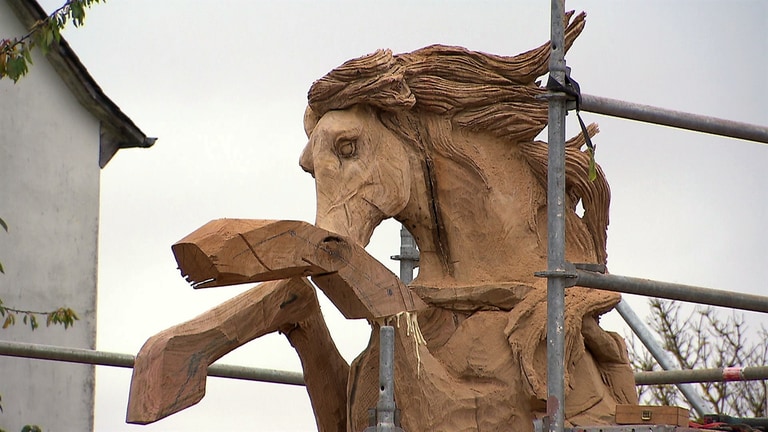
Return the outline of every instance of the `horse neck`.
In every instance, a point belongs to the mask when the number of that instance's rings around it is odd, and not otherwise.
[[[545,269],[546,263],[546,236],[542,239],[537,224],[546,195],[534,177],[527,163],[515,144],[506,143],[490,136],[453,132],[452,137],[454,146],[460,147],[483,174],[479,175],[460,158],[440,152],[428,153],[429,163],[422,161],[422,176],[416,176],[409,204],[401,217],[416,238],[421,254],[420,268],[417,283],[436,286],[462,286],[505,281],[516,281],[534,283],[533,271]]]

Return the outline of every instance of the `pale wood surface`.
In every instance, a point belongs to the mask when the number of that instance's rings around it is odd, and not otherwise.
[[[292,346],[296,349],[301,361],[304,372],[304,378],[319,432],[336,432],[345,430],[346,424],[347,394],[347,383],[350,367],[340,354],[329,332],[322,315],[318,313],[312,313],[301,322],[281,328],[281,332],[285,334]]]
[[[426,308],[426,304],[409,290],[395,275],[356,244],[338,235],[305,222],[232,219],[221,219],[210,222],[186,237],[172,247],[182,273],[193,286],[201,288],[303,276],[310,276],[342,313],[349,319],[365,318],[373,320],[406,311],[414,311]]]
[[[263,283],[231,299],[211,310],[191,320],[168,329],[150,338],[141,349],[135,360],[128,404],[127,421],[131,423],[147,424],[165,417],[197,403],[205,394],[207,367],[225,354],[257,337],[277,331],[283,326],[299,322],[314,314],[320,313],[313,287],[302,277],[278,281]]]

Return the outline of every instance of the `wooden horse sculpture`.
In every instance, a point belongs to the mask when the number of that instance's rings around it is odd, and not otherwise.
[[[317,226],[300,223],[226,220],[211,222],[173,247],[182,271],[196,287],[269,280],[194,319],[151,337],[136,358],[127,421],[147,424],[191,405],[203,398],[207,366],[226,353],[265,333],[281,331],[298,351],[319,431],[362,431],[367,425],[368,409],[375,406],[378,395],[378,327],[387,321],[402,321],[396,339],[395,392],[405,431],[533,431],[533,420],[544,415],[546,395],[546,281],[532,275],[546,267],[546,143],[534,140],[547,122],[547,107],[536,79],[547,71],[549,44],[514,57],[500,57],[448,46],[433,46],[399,56],[383,50],[343,64],[312,85],[304,124],[309,140],[299,164],[317,180]],[[598,317],[618,303],[618,295],[573,286],[566,294],[566,420],[574,425],[610,424],[617,403],[637,403],[634,382],[623,339],[598,327]],[[605,264],[609,188],[599,167],[597,181],[587,181],[589,157],[579,149],[585,143],[580,137],[567,142],[566,256],[572,262]],[[379,222],[391,216],[403,223],[416,239],[421,256],[418,277],[406,288],[362,250]],[[310,276],[347,317],[367,317],[374,330],[368,348],[349,366],[338,353],[322,318],[314,289],[302,276]],[[574,17],[565,34],[568,48],[584,27],[584,14]],[[585,211],[580,218],[575,209],[580,201]]]

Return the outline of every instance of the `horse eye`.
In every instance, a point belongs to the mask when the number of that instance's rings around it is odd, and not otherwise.
[[[356,141],[352,140],[344,140],[337,145],[337,153],[339,157],[348,158],[354,156],[356,153]]]

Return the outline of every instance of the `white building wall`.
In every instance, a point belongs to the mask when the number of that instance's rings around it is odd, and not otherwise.
[[[68,331],[59,325],[46,328],[44,318],[34,332],[19,319],[15,327],[0,331],[0,339],[94,349],[96,341],[97,246],[99,199],[99,123],[76,100],[46,60],[37,54],[28,75],[15,84],[7,79],[0,80],[0,215],[9,225],[9,233],[0,231],[0,260],[6,272],[0,276],[0,297],[6,305],[28,310],[47,311],[66,305],[76,311],[80,318]],[[19,431],[26,424],[36,424],[46,431],[89,431],[93,429],[94,370],[92,366],[0,356],[0,390],[3,411],[0,415],[0,430]],[[0,38],[23,34],[23,29],[4,1],[0,3]]]

